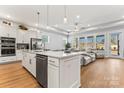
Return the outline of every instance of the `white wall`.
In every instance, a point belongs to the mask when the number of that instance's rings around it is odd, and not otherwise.
[[[46,48],[51,49],[64,49],[64,39],[66,39],[66,36],[59,34],[54,33],[42,32],[42,35],[48,35],[49,37],[49,41],[50,42],[46,43]]]
[[[32,28],[32,27],[27,26],[29,29],[29,31],[23,31],[18,29],[18,25],[20,24],[16,23],[13,22],[13,25],[11,26],[6,25],[2,23],[3,18],[2,20],[1,18],[0,23],[0,37],[2,36],[9,37],[7,36],[11,37],[15,37],[16,38],[16,42],[19,43],[30,43],[30,38],[42,38],[42,35],[48,35],[49,37],[49,43],[46,44],[46,48],[51,49],[63,49],[64,47],[64,43],[63,39],[66,39],[66,35],[59,33],[51,31],[46,31],[42,29],[41,31],[41,28],[39,34],[36,30],[37,29],[36,28]],[[35,29],[34,31],[33,29],[34,29]]]

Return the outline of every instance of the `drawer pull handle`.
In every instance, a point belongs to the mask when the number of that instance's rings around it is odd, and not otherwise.
[[[49,60],[49,62],[55,63],[55,61]]]
[[[66,60],[63,62],[66,62],[71,61],[76,59],[73,58],[71,59]]]
[[[30,64],[32,64],[31,59],[29,61]]]
[[[49,63],[49,65],[56,67],[59,67],[53,64]]]

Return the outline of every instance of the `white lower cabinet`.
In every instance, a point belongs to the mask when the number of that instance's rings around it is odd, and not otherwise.
[[[80,56],[72,56],[74,57],[70,57],[62,59],[58,59],[49,57],[48,60],[48,88],[76,88],[80,87]]]
[[[60,61],[60,73],[61,71],[60,76],[60,87],[63,88],[73,88],[80,87],[80,56],[75,56],[73,57],[69,57],[71,58],[64,59]]]
[[[58,88],[59,86],[59,67],[57,67],[51,64],[48,64],[48,88]]]
[[[28,68],[28,64],[29,58],[28,57],[28,53],[24,52],[23,53],[23,58],[22,65],[26,68]]]
[[[24,52],[23,55],[23,59],[22,64],[35,78],[36,76],[36,57],[35,59],[36,55],[37,54],[33,54]]]
[[[47,75],[48,73],[47,77],[48,75],[47,79],[48,81],[47,85],[48,83],[48,88],[76,88],[80,87],[80,57],[79,55],[77,56],[73,56],[65,58],[60,58],[60,59],[58,58],[48,57],[48,68],[47,68],[48,70]],[[24,52],[23,60],[22,64],[35,78],[36,76],[36,57],[35,59],[36,54],[33,54]]]
[[[16,54],[17,60],[23,60],[23,54],[22,50],[16,50]]]
[[[6,57],[0,57],[0,65],[2,63],[6,63],[16,61],[16,56],[8,56]]]
[[[30,63],[29,61],[30,65],[31,72],[35,78],[36,76],[36,54],[30,54],[30,59],[29,57]]]

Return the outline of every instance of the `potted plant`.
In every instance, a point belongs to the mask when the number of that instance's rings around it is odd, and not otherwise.
[[[70,53],[71,51],[71,44],[69,43],[68,42],[65,46],[65,53]]]

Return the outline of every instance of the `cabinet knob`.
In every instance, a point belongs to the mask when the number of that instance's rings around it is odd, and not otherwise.
[[[32,64],[31,59],[29,61],[30,64]]]
[[[55,61],[49,60],[49,62],[55,63]]]

